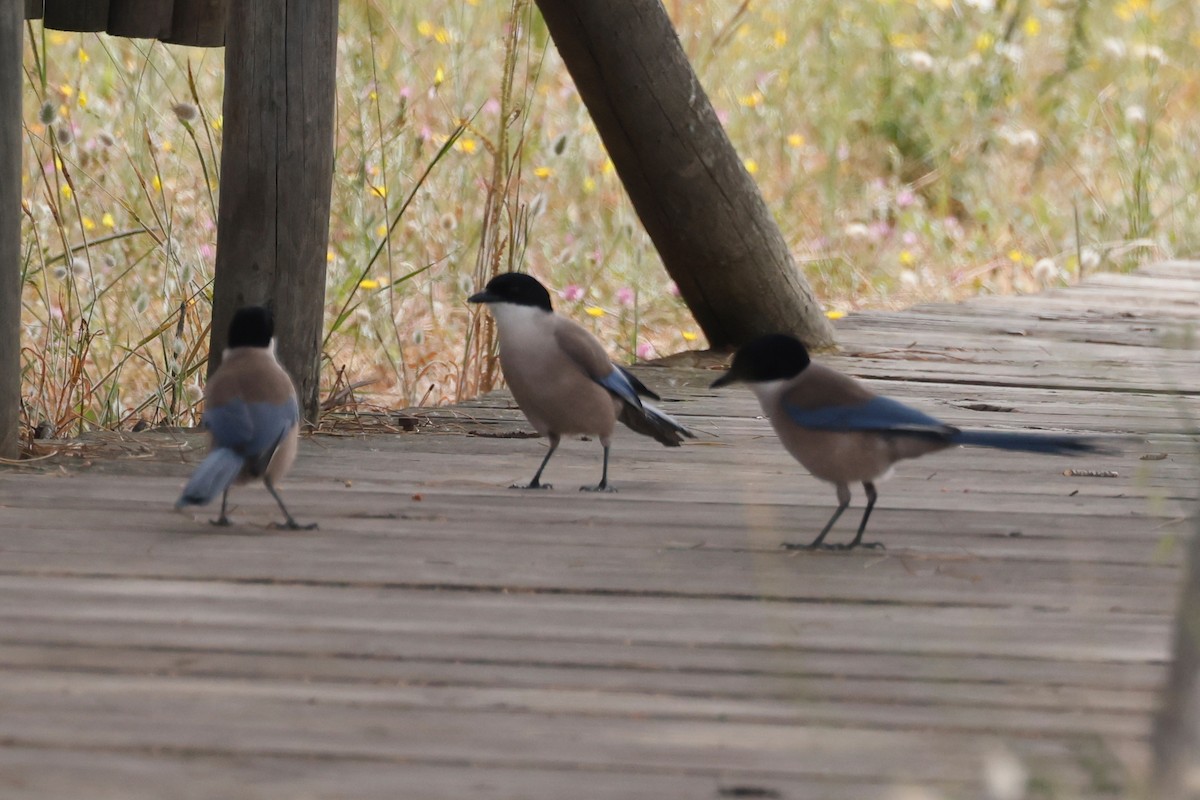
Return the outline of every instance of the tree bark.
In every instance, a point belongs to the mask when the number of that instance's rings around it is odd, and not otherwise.
[[[1200,508],[1196,516],[1196,529],[1189,542],[1182,589],[1174,629],[1174,654],[1155,720],[1152,741],[1154,759],[1153,790],[1151,796],[1159,800],[1195,800],[1200,797]]]
[[[279,359],[296,382],[302,410],[311,422],[317,419],[319,376],[333,163],[337,0],[259,0],[231,4],[226,62],[221,180],[209,374],[218,366],[231,318],[239,306],[265,304],[275,312]]]
[[[21,295],[21,231],[22,69],[24,3],[0,2],[0,457],[14,459],[19,456]]]
[[[757,187],[725,133],[686,56],[660,0],[537,0],[551,35],[587,107],[635,209],[686,302],[713,348],[737,345],[764,333],[789,332],[816,348],[833,344],[832,329],[798,268]]]

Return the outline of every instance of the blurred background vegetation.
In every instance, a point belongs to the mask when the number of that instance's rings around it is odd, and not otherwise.
[[[1071,283],[1088,270],[1129,268],[1146,259],[1196,254],[1200,235],[1200,11],[1193,0],[667,0],[667,8],[722,121],[830,314]],[[471,311],[464,302],[484,264],[529,270],[552,286],[559,309],[590,325],[618,359],[648,358],[705,345],[643,232],[535,9],[527,2],[343,0],[340,18],[338,117],[327,300],[324,378],[327,393],[355,382],[362,401],[390,407],[450,402],[477,385],[464,368]],[[24,396],[27,420],[47,434],[148,423],[193,424],[197,418],[207,343],[221,141],[222,52],[43,30],[31,24],[25,54]]]

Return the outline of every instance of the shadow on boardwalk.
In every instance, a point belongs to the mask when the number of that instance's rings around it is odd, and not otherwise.
[[[598,445],[567,441],[548,471],[559,490],[531,495],[502,488],[533,473],[545,445],[504,434],[526,428],[504,394],[430,413],[415,434],[311,438],[285,491],[297,516],[320,521],[319,532],[267,531],[276,507],[263,490],[238,491],[229,532],[170,510],[176,492],[203,443],[194,435],[99,436],[82,454],[0,474],[0,789],[4,798],[549,798],[890,797],[897,786],[919,786],[951,796],[977,796],[988,772],[1020,769],[1043,797],[1107,796],[1130,790],[1146,766],[1149,717],[1164,670],[1184,519],[1197,485],[1193,430],[1200,392],[1195,350],[1183,349],[1200,319],[1200,265],[1164,264],[1131,276],[1098,275],[1072,290],[850,317],[839,324],[843,351],[829,361],[896,397],[961,426],[1133,433],[1140,441],[1121,456],[1063,459],[960,449],[904,464],[882,488],[871,531],[889,546],[885,553],[782,553],[780,541],[809,537],[829,515],[834,495],[781,452],[749,391],[708,392],[713,372],[692,365],[637,370],[702,437],[676,451],[621,433],[613,449],[614,497],[576,493],[599,474]]]

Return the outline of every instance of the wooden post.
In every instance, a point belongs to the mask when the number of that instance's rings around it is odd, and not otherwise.
[[[1195,529],[1189,541],[1180,598],[1175,620],[1173,657],[1165,685],[1161,693],[1152,736],[1154,762],[1152,795],[1157,800],[1194,800],[1200,796],[1200,509],[1196,509]]]
[[[45,0],[44,13],[44,23],[47,28],[74,31],[104,31],[107,25],[109,10],[109,0]]]
[[[43,0],[25,0],[25,19],[38,19],[42,18],[44,5]]]
[[[14,459],[19,455],[21,294],[20,234],[21,226],[22,70],[24,5],[12,1],[0,3],[0,457]]]
[[[309,420],[316,421],[333,166],[337,0],[261,0],[232,4],[227,39],[218,240],[209,372],[216,368],[234,311],[245,304],[266,304],[274,310],[279,358],[296,383],[303,411]]]
[[[686,56],[660,0],[537,0],[551,35],[585,103],[639,217],[712,347],[738,345],[755,336],[775,332],[792,332],[812,348],[833,344],[832,329],[794,261],[781,231],[721,125]]]
[[[193,46],[216,47],[226,44],[226,29],[230,15],[229,0],[174,0],[172,27],[169,37],[162,38],[164,42]],[[246,4],[243,0],[239,0],[238,6]],[[322,6],[326,0],[322,0],[316,6]],[[238,18],[243,14],[239,8]]]
[[[107,30],[110,35],[134,38],[144,38],[163,39],[170,36],[172,30],[173,8],[173,0],[110,0]]]

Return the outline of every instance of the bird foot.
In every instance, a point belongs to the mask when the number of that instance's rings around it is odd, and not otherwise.
[[[860,542],[856,544],[796,543],[785,542],[780,545],[784,550],[804,551],[847,552],[858,548],[883,550],[887,548],[880,542]]]
[[[282,523],[272,522],[269,527],[280,530],[318,530],[318,523],[311,523],[304,525],[299,524],[292,519],[289,519]]]
[[[513,484],[508,487],[509,489],[530,490],[536,490],[540,489],[549,490],[554,488],[551,484],[543,483],[532,483],[524,485],[518,484]]]
[[[222,516],[216,519],[210,519],[209,524],[214,526],[221,527],[228,527],[232,524],[228,517]]]
[[[579,490],[586,492],[609,493],[616,493],[617,489],[609,485],[599,485],[595,486],[581,486]]]

